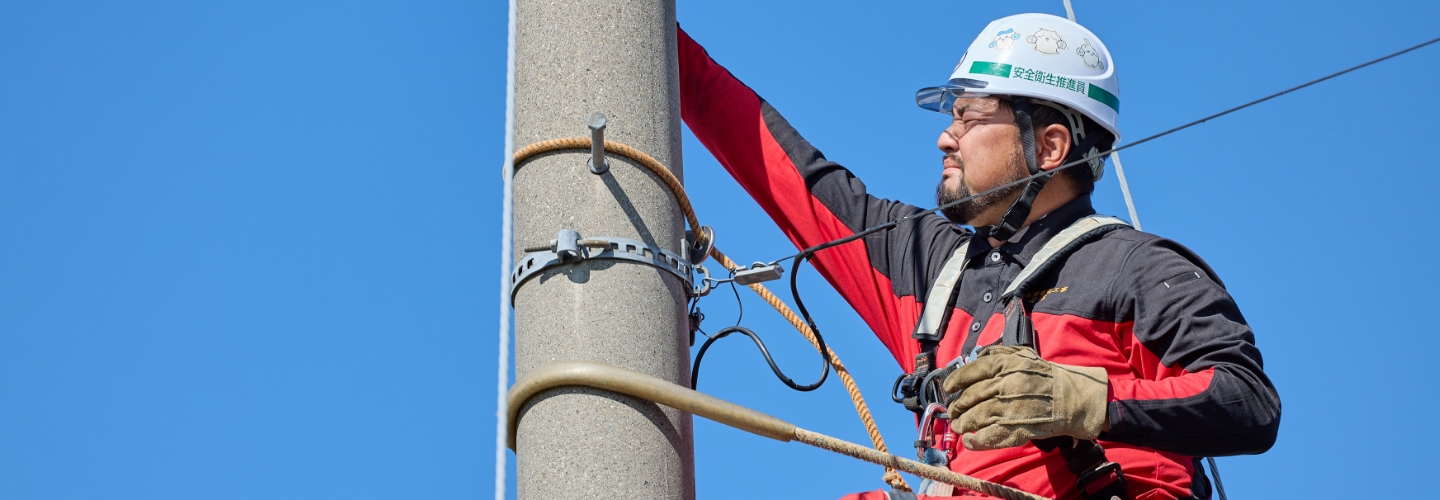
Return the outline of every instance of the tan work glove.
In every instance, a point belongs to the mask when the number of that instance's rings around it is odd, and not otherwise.
[[[976,359],[958,368],[945,379],[943,389],[954,398],[948,409],[952,428],[962,436],[964,446],[971,450],[988,450],[1020,446],[1030,441],[1057,436],[1070,436],[1084,440],[1093,440],[1101,433],[1106,421],[1108,379],[1105,369],[1054,364],[1042,359],[1030,347],[990,346],[981,351]]]

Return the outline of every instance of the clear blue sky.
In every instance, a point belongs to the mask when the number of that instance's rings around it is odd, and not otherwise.
[[[258,2],[3,2],[0,11],[0,498],[481,498],[491,496],[505,45],[505,3]],[[1196,249],[1219,272],[1254,328],[1285,407],[1279,442],[1265,455],[1220,459],[1228,488],[1236,498],[1356,496],[1423,494],[1437,445],[1436,328],[1425,316],[1438,298],[1436,156],[1440,47],[1431,47],[1129,151],[1123,155],[1144,227]],[[945,119],[913,107],[914,89],[943,80],[969,41],[990,19],[1021,12],[1064,13],[1061,0],[994,2],[682,2],[679,20],[724,65],[768,99],[827,156],[851,167],[878,195],[927,204],[938,173],[934,140]],[[1431,2],[1275,1],[1158,2],[1074,0],[1078,18],[1111,47],[1122,79],[1122,130],[1130,140],[1439,35],[1440,6]],[[696,419],[699,495],[825,498],[881,487],[879,468],[795,444],[780,444]],[[806,395],[782,387],[746,341],[723,342],[707,356],[702,390],[822,432],[865,443],[866,436],[838,382]],[[892,447],[902,451],[913,437],[910,415],[884,396],[898,368],[856,315],[809,269],[801,277],[820,326],[860,382]],[[691,198],[728,253],[743,261],[775,258],[790,250],[787,242],[699,144],[686,135],[685,166]],[[745,291],[745,324],[761,333],[796,379],[808,378],[816,355],[764,304]],[[1125,214],[1112,171],[1095,194],[1100,212]],[[734,317],[733,300],[716,293],[703,303],[712,327]]]

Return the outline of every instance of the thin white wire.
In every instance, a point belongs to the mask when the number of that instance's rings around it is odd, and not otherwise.
[[[495,456],[495,500],[505,500],[507,476],[507,447],[508,425],[507,402],[510,344],[510,286],[509,274],[511,270],[512,237],[512,184],[514,140],[515,73],[517,9],[517,0],[509,0],[508,24],[504,154],[500,282],[497,378],[497,394]]]
[[[1141,224],[1133,201],[1123,169],[1118,152],[1110,154],[1110,159],[1114,163],[1120,187],[1130,216],[1131,222],[1136,230],[1142,230]]]
[[[1119,183],[1130,217],[1131,222],[1136,230],[1141,230],[1141,224],[1138,218],[1138,214],[1134,204],[1120,159],[1119,152],[1110,154],[1110,159],[1114,163],[1117,176]],[[1070,0],[1063,0],[1068,19],[1072,22],[1077,22],[1072,5]]]

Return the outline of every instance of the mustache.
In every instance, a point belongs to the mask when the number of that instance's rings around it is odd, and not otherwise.
[[[946,161],[952,162],[957,165],[963,168],[964,164],[963,160],[958,154],[954,153],[949,153],[942,156],[942,167]]]

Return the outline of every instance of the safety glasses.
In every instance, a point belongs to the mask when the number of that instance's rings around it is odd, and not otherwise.
[[[987,87],[988,82],[965,78],[950,79],[946,86],[930,87],[919,90],[916,94],[916,102],[919,107],[948,115],[952,113],[955,102],[962,98],[989,97],[991,94],[976,91]]]

